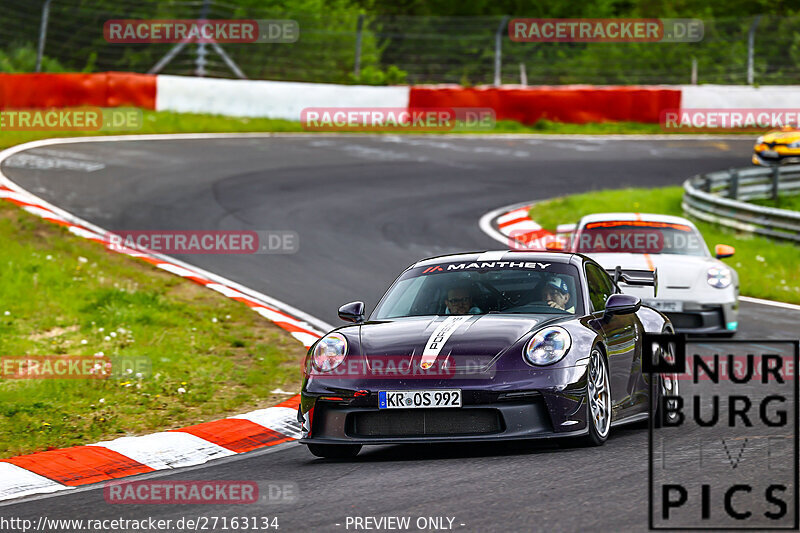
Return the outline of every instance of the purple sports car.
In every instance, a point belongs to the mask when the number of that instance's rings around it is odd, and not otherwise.
[[[656,286],[656,272],[617,269],[612,276],[591,258],[573,253],[492,251],[444,256],[423,260],[408,267],[382,297],[369,319],[365,319],[363,302],[348,303],[339,309],[339,317],[351,324],[335,329],[313,344],[307,354],[299,415],[303,435],[301,440],[316,457],[355,457],[362,445],[575,437],[591,445],[602,445],[615,425],[647,419],[650,414],[650,376],[642,371],[644,333],[673,333],[669,319],[656,310],[642,305],[638,297],[622,294],[616,283]],[[674,395],[677,383],[671,377],[653,374],[656,395]]]

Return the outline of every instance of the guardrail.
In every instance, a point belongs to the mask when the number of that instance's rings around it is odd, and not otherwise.
[[[800,194],[800,165],[792,165],[783,167],[734,169],[695,176],[684,182],[684,193],[682,205],[684,212],[699,219],[744,231],[779,239],[800,242],[800,212],[756,205],[741,200],[769,198],[777,198],[779,192],[791,194]]]

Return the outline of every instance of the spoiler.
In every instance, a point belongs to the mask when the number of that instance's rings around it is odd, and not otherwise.
[[[630,286],[653,286],[654,298],[657,294],[658,284],[657,269],[652,270],[628,269],[624,269],[620,266],[616,266],[615,268],[606,270],[616,283],[620,282]]]

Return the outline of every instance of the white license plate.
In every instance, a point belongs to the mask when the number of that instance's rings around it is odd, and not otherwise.
[[[441,408],[462,407],[462,396],[460,390],[454,389],[452,390],[428,390],[406,391],[379,391],[379,409],[406,408]]]
[[[660,311],[665,312],[683,312],[683,302],[679,301],[655,300],[649,300],[644,303]]]
[[[761,157],[772,158],[778,158],[779,156],[778,152],[776,151],[769,150],[765,150],[759,153]]]

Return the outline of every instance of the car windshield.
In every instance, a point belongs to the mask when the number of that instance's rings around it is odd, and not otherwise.
[[[575,236],[575,250],[581,253],[591,254],[596,253],[674,254],[678,255],[707,256],[708,252],[704,240],[697,230],[685,224],[648,221],[604,221],[586,224]]]
[[[497,313],[554,314],[584,314],[577,268],[569,264],[529,262],[497,261],[477,263],[443,263],[431,266],[413,268],[405,272],[385,294],[372,316],[374,320],[404,317],[434,315],[460,315]]]

